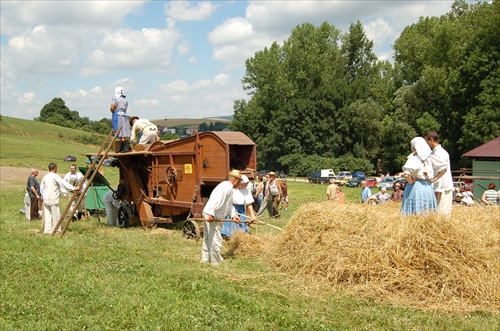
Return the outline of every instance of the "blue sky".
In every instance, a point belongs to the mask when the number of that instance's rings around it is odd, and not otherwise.
[[[212,1],[1,1],[1,96],[1,115],[29,119],[39,116],[42,107],[56,97],[61,97],[69,108],[93,120],[110,117],[109,106],[116,86],[122,86],[129,101],[129,114],[149,119],[214,117],[232,115],[234,100],[249,98],[242,89],[241,80],[245,72],[245,60],[276,41],[281,44],[286,40],[295,26],[308,22],[317,26],[326,21],[345,33],[351,23],[361,21],[368,36],[375,44],[374,50],[379,58],[392,60],[391,46],[406,26],[415,23],[422,16],[439,16],[449,11],[454,1]]]

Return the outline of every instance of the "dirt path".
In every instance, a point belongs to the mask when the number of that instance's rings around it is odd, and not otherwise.
[[[6,166],[0,166],[0,189],[19,189],[24,192],[27,180],[30,175],[30,168],[26,168]],[[43,177],[47,174],[47,170],[39,170],[39,174],[37,177],[39,183]]]

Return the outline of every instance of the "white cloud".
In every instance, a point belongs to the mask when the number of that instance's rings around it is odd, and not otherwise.
[[[220,45],[229,44],[234,42],[238,42],[242,40],[247,39],[253,36],[252,25],[247,19],[241,17],[237,17],[226,20],[223,24],[219,26],[209,34],[209,40],[212,44],[216,45]]]
[[[21,104],[27,104],[31,103],[34,99],[35,97],[35,93],[33,92],[26,92],[21,96],[17,98],[18,103]]]
[[[107,31],[102,39],[90,53],[82,69],[82,75],[86,77],[94,75],[99,75],[116,70],[129,70],[150,69],[156,71],[164,71],[171,67],[171,63],[172,51],[180,39],[180,35],[175,28],[175,26],[166,29],[144,28],[138,31],[128,29],[112,30]]]
[[[217,7],[217,6],[210,2],[201,2],[194,6],[191,2],[185,1],[169,1],[165,6],[165,13],[172,18],[179,21],[199,21],[208,19],[210,17]]]
[[[142,0],[128,1],[48,1],[41,0],[37,1],[1,1],[1,9],[0,18],[2,26],[2,33],[7,34],[15,34],[20,33],[26,29],[26,26],[32,26],[35,21],[37,25],[50,26],[75,26],[86,27],[90,26],[95,29],[101,27],[116,26],[122,23],[123,18],[130,13],[141,11],[142,7],[147,1]]]

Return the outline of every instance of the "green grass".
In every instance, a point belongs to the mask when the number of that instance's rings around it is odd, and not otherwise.
[[[199,263],[202,243],[183,239],[180,231],[176,230],[130,228],[126,230],[104,226],[106,219],[101,215],[101,225],[95,216],[88,220],[72,223],[64,237],[54,237],[39,233],[40,223],[27,221],[19,212],[25,180],[20,180],[17,187],[0,190],[0,278],[1,285],[0,330],[399,330],[499,330],[500,322],[498,316],[480,312],[455,313],[427,312],[408,307],[401,307],[349,296],[339,291],[313,291],[319,286],[315,280],[284,273],[266,263],[265,258],[236,256],[227,258],[226,262],[218,268]],[[4,157],[5,142],[18,141],[4,127],[3,116],[1,133],[2,145],[1,165],[44,166],[53,160],[48,156],[42,161],[35,159],[43,155],[37,150],[54,151],[53,157],[60,157],[56,150],[58,145],[65,145],[82,152],[88,152],[87,148],[55,137],[38,137],[32,132],[27,136],[38,144],[24,144],[23,155],[36,155],[21,162],[16,152]],[[325,200],[326,185],[320,185],[296,182],[289,178],[290,210],[272,224],[284,227],[295,210],[304,202]],[[359,189],[343,188],[347,199],[359,200]],[[258,230],[279,235],[279,231],[261,225]]]

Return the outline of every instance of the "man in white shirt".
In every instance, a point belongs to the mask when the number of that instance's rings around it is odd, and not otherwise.
[[[140,119],[136,116],[133,116],[130,120],[130,125],[132,126],[131,133],[131,142],[134,146],[136,142],[136,135],[140,133],[140,139],[138,144],[151,144],[159,139],[157,126],[152,123],[146,119]]]
[[[453,180],[451,172],[451,166],[448,152],[440,145],[438,133],[434,130],[430,130],[425,134],[424,138],[432,151],[431,155],[447,163],[447,168],[445,173],[440,178],[433,182],[433,186],[438,204],[437,212],[451,217],[453,198]],[[437,176],[436,170],[433,176]]]
[[[65,181],[73,186],[81,186],[84,190],[86,185],[84,181],[83,182],[84,177],[82,173],[77,171],[77,167],[74,163],[70,167],[70,171],[63,177],[64,181]],[[84,208],[85,201],[83,198],[77,209],[77,211],[75,209],[76,200],[78,199],[78,196],[76,197],[72,204],[71,212],[73,221],[80,220],[82,216]],[[76,211],[78,215],[75,215]]]
[[[239,219],[233,206],[233,189],[238,187],[241,180],[241,173],[237,170],[232,170],[228,175],[228,179],[218,184],[212,192],[203,210],[204,226],[203,237],[201,262],[206,263],[208,262],[216,266],[224,261],[221,255],[222,245],[222,240],[221,229],[223,222],[219,221],[230,215],[233,220],[239,223]]]
[[[60,199],[60,193],[61,191],[66,198],[68,191],[76,190],[76,191],[80,190],[80,186],[75,187],[65,181],[57,174],[57,165],[54,163],[49,163],[49,171],[43,178],[40,185],[40,189],[43,199],[43,203],[44,233],[51,234],[58,222],[60,217],[60,211],[59,207]],[[61,231],[60,227],[57,231]]]
[[[389,200],[391,197],[392,196],[387,193],[387,190],[384,186],[382,189],[381,187],[381,191],[373,195],[368,199],[370,199],[376,203],[379,204],[379,203],[383,203]]]

